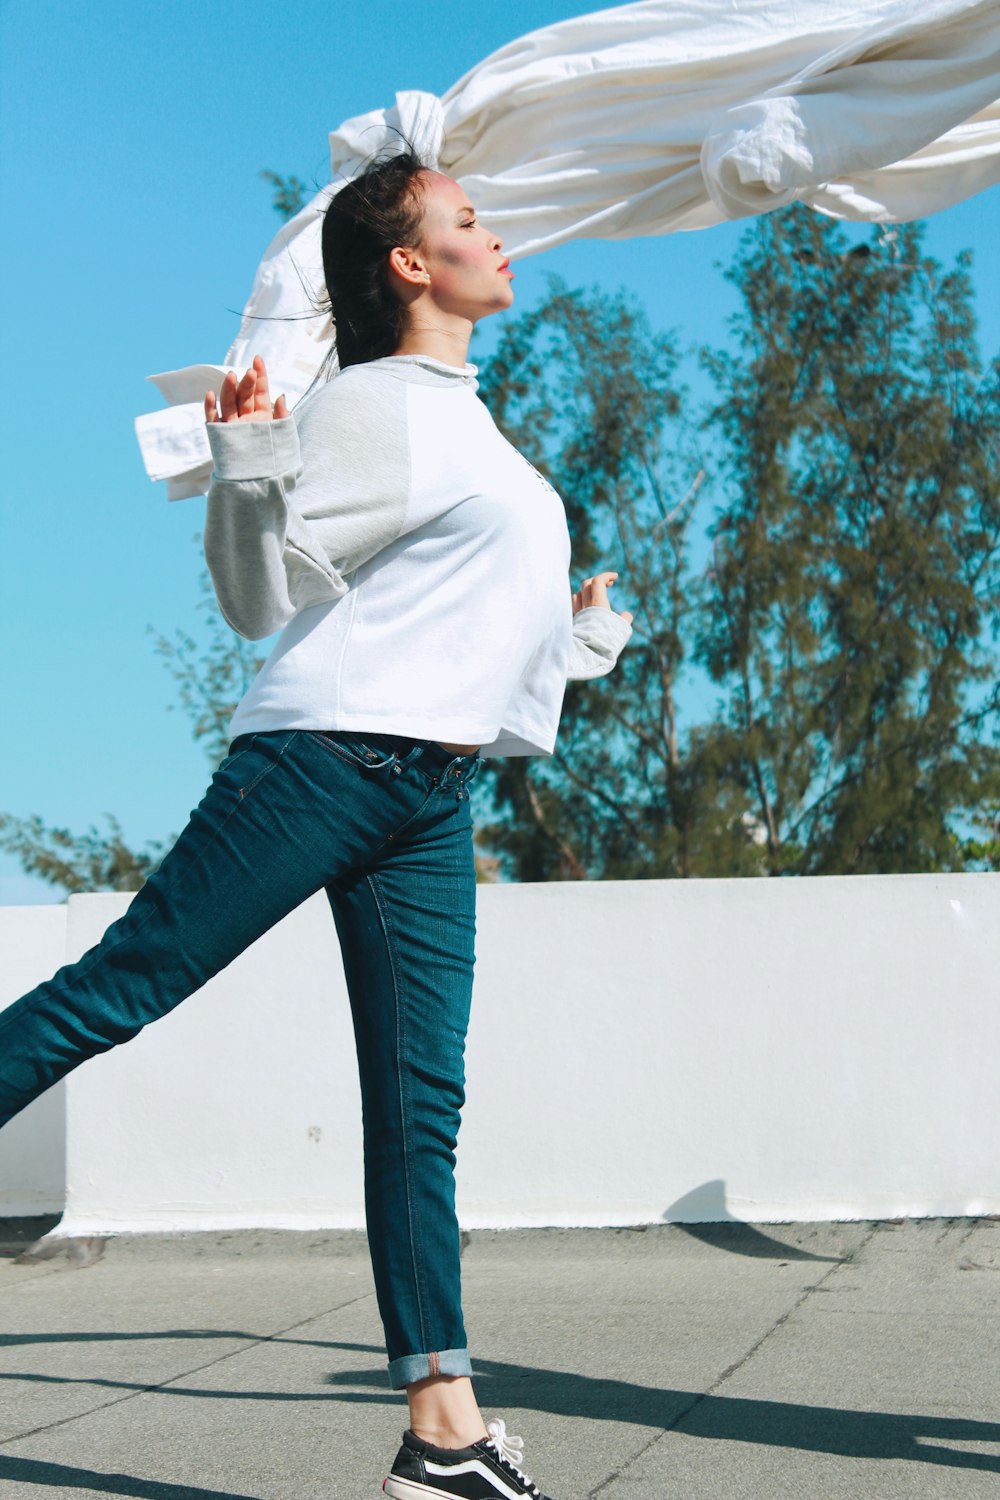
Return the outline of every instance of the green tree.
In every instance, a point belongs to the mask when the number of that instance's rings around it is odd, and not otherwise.
[[[269,183],[272,189],[272,203],[275,210],[283,220],[288,220],[298,213],[305,204],[305,197],[308,190],[306,184],[295,175],[283,176],[269,169],[265,169],[259,174],[261,178]]]
[[[997,656],[1000,517],[998,366],[980,368],[967,261],[947,273],[922,257],[920,225],[880,230],[856,246],[828,219],[794,208],[750,225],[729,275],[744,298],[731,351],[703,354],[720,396],[703,425],[718,502],[707,569],[690,566],[701,536],[692,496],[710,464],[691,440],[676,382],[676,350],[624,299],[555,290],[547,303],[509,329],[485,372],[484,393],[504,431],[548,474],[566,499],[578,576],[600,561],[620,570],[637,617],[634,639],[610,679],[569,687],[554,759],[513,761],[487,771],[499,817],[486,830],[509,873],[523,879],[772,873],[851,873],[996,867],[999,785]],[[676,685],[693,661],[704,669],[722,702],[716,714],[682,725]]]
[[[743,297],[735,350],[706,356],[722,398],[707,422],[726,458],[723,503],[714,524],[711,581],[697,647],[699,657],[724,694],[732,779],[751,797],[770,873],[834,874],[963,869],[990,861],[989,845],[962,835],[971,820],[990,821],[1000,801],[996,646],[1000,579],[1000,362],[984,372],[979,362],[967,258],[948,271],[923,257],[919,224],[882,230],[853,248],[837,225],[803,209],[759,219],[746,234],[730,276]]]
[[[109,830],[105,834],[93,826],[82,834],[50,826],[37,815],[22,818],[0,813],[0,847],[16,856],[26,874],[36,876],[70,894],[80,892],[137,890],[156,867],[170,843],[149,842],[143,850],[134,850],[125,843],[120,824],[112,814],[104,815]]]

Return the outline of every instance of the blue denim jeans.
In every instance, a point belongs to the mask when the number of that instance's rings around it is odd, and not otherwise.
[[[461,1308],[459,1242],[454,1196],[455,1149],[464,1094],[464,1053],[474,966],[475,878],[468,785],[480,765],[478,754],[456,757],[436,743],[392,736],[299,730],[243,736],[234,744],[176,845],[95,948],[0,1013],[0,1125],[83,1060],[129,1039],[190,995],[320,887],[327,891],[340,939],[357,1043],[363,1109],[367,1230],[393,1388],[430,1374],[471,1374]]]

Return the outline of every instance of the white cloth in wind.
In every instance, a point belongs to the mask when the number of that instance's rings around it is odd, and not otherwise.
[[[947,207],[1000,181],[1000,0],[690,0],[644,0],[541,28],[495,52],[441,96],[400,92],[393,107],[353,118],[331,134],[332,182],[277,234],[260,264],[240,330],[223,366],[199,365],[150,377],[171,405],[136,422],[149,476],[167,480],[170,499],[204,492],[211,469],[201,405],[204,390],[260,352],[266,359],[273,389],[297,401],[312,382],[333,341],[330,319],[314,310],[323,292],[320,219],[331,195],[377,151],[404,135],[425,159],[461,181],[482,218],[501,235],[512,258],[531,254],[577,237],[620,238],[691,230],[772,210],[796,199],[835,217],[884,221],[911,220]]]

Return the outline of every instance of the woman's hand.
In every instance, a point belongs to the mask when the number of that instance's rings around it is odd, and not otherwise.
[[[205,422],[265,421],[283,418],[289,415],[284,395],[279,396],[272,409],[265,363],[262,357],[256,356],[241,380],[237,381],[235,372],[229,372],[222,385],[220,401],[221,414],[216,404],[216,393],[212,390],[205,392]]]
[[[611,609],[607,589],[612,586],[619,576],[616,572],[605,572],[584,580],[581,590],[572,595],[573,615],[585,608],[598,606]],[[621,618],[631,625],[633,619],[632,612],[622,611]]]

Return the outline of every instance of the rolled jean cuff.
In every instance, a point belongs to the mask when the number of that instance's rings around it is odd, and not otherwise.
[[[428,1377],[440,1375],[455,1376],[472,1376],[472,1368],[468,1350],[463,1348],[422,1354],[407,1355],[390,1361],[388,1367],[390,1385],[394,1389],[400,1389],[409,1384]]]

